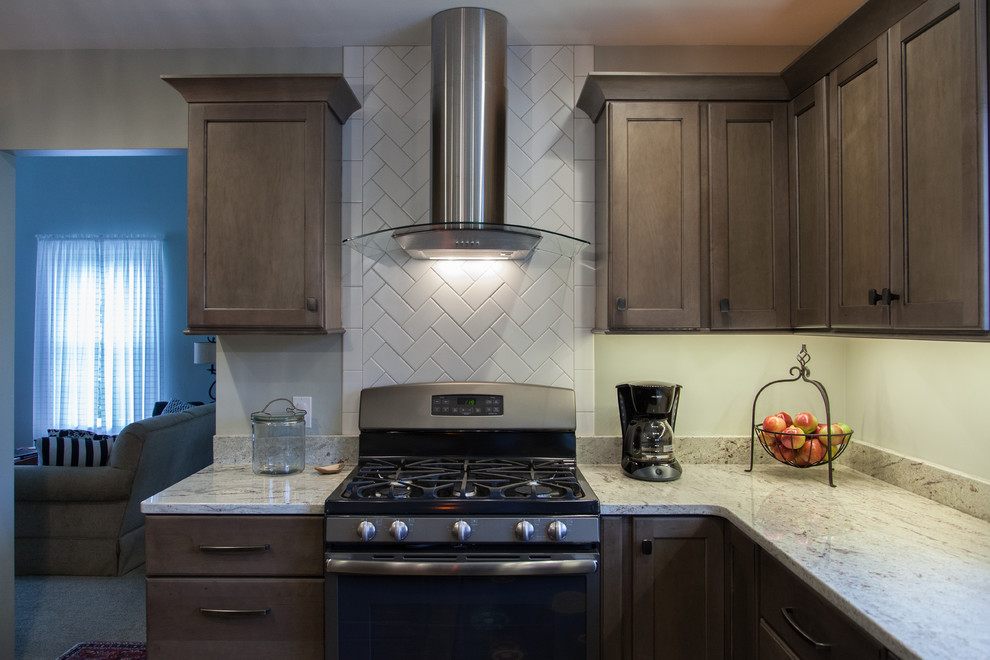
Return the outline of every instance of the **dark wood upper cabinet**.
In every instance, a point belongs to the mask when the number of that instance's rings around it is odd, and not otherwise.
[[[890,290],[901,298],[891,305],[891,324],[898,328],[940,328],[987,329],[986,281],[982,276],[987,250],[985,195],[986,111],[986,3],[970,0],[930,0],[895,25],[890,32],[890,85],[891,223]]]
[[[883,36],[838,67],[829,77],[830,135],[831,326],[837,328],[874,328],[897,331],[990,330],[987,317],[986,152],[986,4],[975,0],[929,0],[892,26]]]
[[[780,103],[717,103],[709,105],[710,260],[711,272],[710,318],[712,329],[770,329],[790,327],[789,270],[787,104]]]
[[[787,234],[787,163],[786,88],[777,76],[672,76],[660,74],[590,74],[577,105],[596,121],[596,218],[598,259],[596,309],[596,330],[613,332],[663,330],[789,328]]]
[[[790,163],[790,214],[791,322],[795,328],[823,328],[828,326],[828,177],[828,165],[827,84],[823,77],[819,82],[795,98],[788,106]]]
[[[597,246],[600,251],[596,288],[596,327],[601,330],[620,330],[662,328],[699,328],[701,323],[700,258],[700,187],[699,104],[692,102],[619,102],[607,104],[605,117],[598,124]]]
[[[340,303],[341,124],[360,105],[340,75],[291,76],[165,76],[165,80],[183,94],[189,105],[187,334],[266,333],[321,333],[342,331]]]
[[[884,35],[842,64],[829,76],[830,136],[830,241],[831,327],[868,326],[885,326],[889,324],[889,305],[871,305],[868,291],[889,289],[889,204],[887,86],[887,37]]]
[[[596,122],[597,278],[596,327],[600,332],[776,329],[866,331],[876,334],[985,337],[990,328],[990,248],[988,241],[987,3],[983,0],[870,0],[777,77],[590,73],[577,105]]]

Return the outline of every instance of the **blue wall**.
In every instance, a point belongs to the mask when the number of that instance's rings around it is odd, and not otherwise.
[[[15,346],[15,446],[21,446],[32,442],[33,356],[36,234],[83,233],[159,234],[165,237],[165,300],[162,398],[204,401],[213,378],[204,365],[193,365],[193,342],[204,338],[183,335],[186,324],[186,154],[170,153],[166,155],[116,156],[75,155],[71,156],[21,155],[16,159]]]

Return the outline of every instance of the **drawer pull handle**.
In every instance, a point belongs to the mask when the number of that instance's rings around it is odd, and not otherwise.
[[[264,552],[270,550],[270,544],[262,545],[228,546],[222,546],[200,545],[198,550],[208,553],[231,553],[254,552]]]
[[[801,638],[818,650],[822,649],[829,648],[830,644],[819,642],[815,640],[800,628],[793,616],[793,608],[785,606],[781,608],[781,612],[785,620]]]
[[[258,609],[226,609],[204,608],[200,608],[200,612],[207,615],[236,616],[250,615],[261,616],[267,615],[271,612],[270,608]]]

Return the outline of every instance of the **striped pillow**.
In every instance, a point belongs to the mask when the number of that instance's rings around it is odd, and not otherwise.
[[[116,436],[112,435],[99,435],[91,431],[81,430],[68,430],[50,429],[48,437],[41,438],[37,441],[40,465],[69,466],[105,466],[108,462],[111,449]]]

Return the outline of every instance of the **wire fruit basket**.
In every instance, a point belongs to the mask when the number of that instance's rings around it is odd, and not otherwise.
[[[849,426],[832,424],[829,399],[827,392],[820,382],[810,378],[811,373],[807,365],[811,358],[804,344],[797,358],[798,365],[790,368],[791,378],[771,381],[761,388],[753,400],[750,467],[745,471],[752,472],[754,465],[756,439],[766,452],[779,462],[796,467],[803,468],[827,464],[829,485],[834,488],[832,462],[843,452],[848,445],[853,433]],[[756,410],[760,396],[771,386],[783,383],[792,383],[802,381],[815,387],[822,397],[825,411],[825,424],[816,424],[814,432],[808,431],[802,432],[793,425],[783,429],[764,429],[764,422],[757,423]]]

